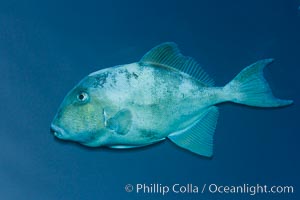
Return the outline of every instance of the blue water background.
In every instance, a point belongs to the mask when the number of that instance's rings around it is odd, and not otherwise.
[[[171,185],[175,183],[200,185],[214,183],[220,185],[262,184],[273,185],[294,185],[294,194],[261,194],[251,197],[251,199],[299,199],[300,158],[299,106],[300,42],[300,2],[296,0],[257,0],[249,1],[229,0],[225,1],[195,0],[170,1],[163,0],[141,1],[137,0],[75,1],[1,0],[0,5],[0,112],[0,200],[18,200],[23,199],[42,200],[149,199],[250,199],[249,195],[233,194],[170,194],[166,195],[126,193],[124,189],[125,184],[156,183]],[[206,159],[183,150],[168,141],[150,147],[132,150],[110,150],[101,148],[93,149],[55,139],[49,132],[49,126],[65,94],[80,80],[89,73],[104,68],[137,61],[153,46],[166,41],[176,42],[184,54],[195,58],[216,81],[216,85],[223,86],[244,67],[260,59],[267,58],[275,58],[275,62],[265,70],[265,74],[276,96],[295,100],[294,106],[278,109],[257,109],[228,103],[220,105],[220,115],[215,135],[214,154],[213,159]]]

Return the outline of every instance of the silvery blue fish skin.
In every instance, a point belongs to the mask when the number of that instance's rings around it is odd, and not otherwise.
[[[214,82],[192,58],[183,56],[175,43],[168,42],[157,46],[144,55],[139,62],[112,67],[92,73],[79,82],[65,97],[51,125],[51,132],[59,139],[74,141],[90,147],[106,146],[112,148],[131,148],[149,145],[163,140],[167,138],[180,147],[200,155],[209,157],[213,155],[213,137],[219,113],[216,105],[223,102],[231,102],[258,107],[280,107],[292,104],[292,100],[282,100],[273,96],[270,88],[263,76],[263,69],[273,61],[272,59],[261,60],[245,68],[231,81],[223,87],[215,87]]]

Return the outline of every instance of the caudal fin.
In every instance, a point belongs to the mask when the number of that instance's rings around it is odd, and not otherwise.
[[[244,69],[230,82],[224,87],[224,91],[225,95],[229,98],[229,100],[234,102],[251,106],[262,107],[276,107],[285,106],[293,103],[293,100],[285,100],[279,99],[273,96],[272,92],[268,84],[263,75],[263,71],[264,67],[270,64],[274,59],[264,59],[266,60],[261,60],[249,66]]]

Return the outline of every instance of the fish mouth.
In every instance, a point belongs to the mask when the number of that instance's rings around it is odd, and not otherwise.
[[[50,128],[50,132],[54,134],[54,136],[56,136],[58,138],[63,139],[65,134],[65,131],[61,128],[53,124],[51,124]]]

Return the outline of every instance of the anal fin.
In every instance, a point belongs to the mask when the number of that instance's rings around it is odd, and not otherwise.
[[[219,111],[218,113],[218,108],[214,106],[212,106],[203,112],[198,121],[192,127],[182,131],[169,135],[168,138],[177,145],[182,148],[183,148],[200,155],[210,157],[213,155],[213,137],[217,122]]]

